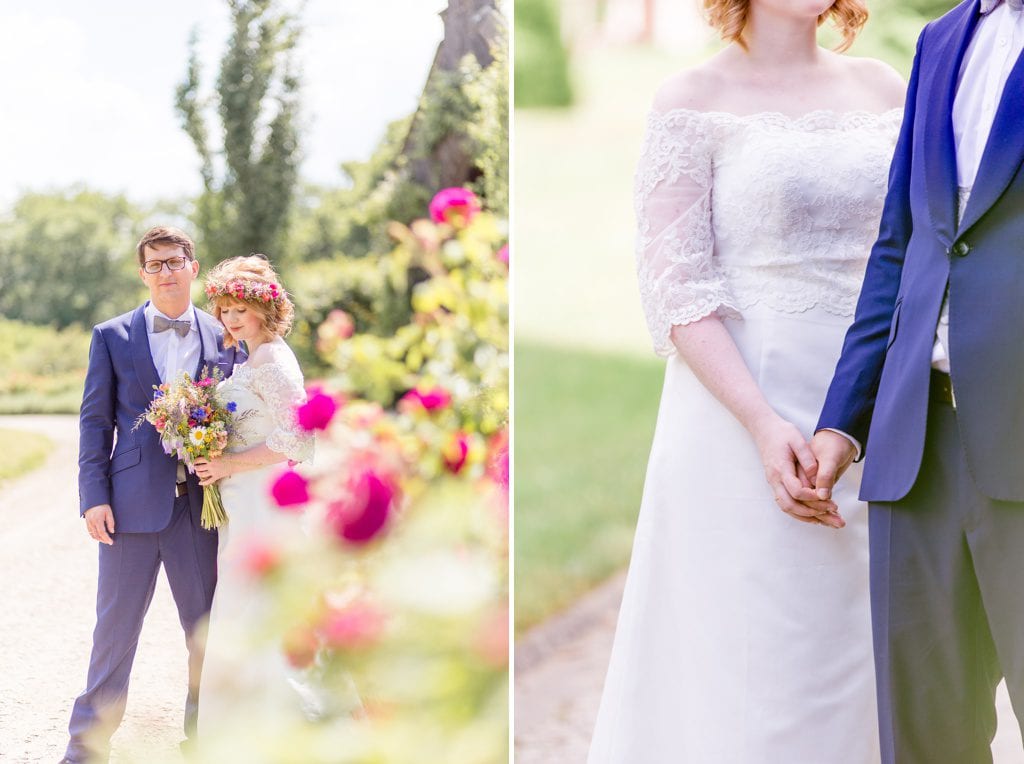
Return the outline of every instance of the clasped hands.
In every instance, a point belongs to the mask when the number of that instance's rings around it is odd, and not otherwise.
[[[808,445],[796,426],[776,416],[754,429],[754,436],[764,464],[766,477],[780,509],[800,522],[825,525],[837,529],[845,526],[845,522],[832,498],[832,490],[836,482],[854,460],[856,453],[854,445],[845,437],[833,431],[823,430],[816,433]]]

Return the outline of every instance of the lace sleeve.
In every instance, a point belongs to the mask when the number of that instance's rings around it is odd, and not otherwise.
[[[710,123],[698,112],[677,110],[663,114],[653,111],[649,117],[640,161],[635,176],[635,208],[638,226],[636,254],[640,294],[648,326],[658,355],[667,356],[675,352],[669,334],[673,326],[689,324],[716,312],[738,315],[724,279],[714,261],[711,216],[712,172],[712,140]]]
[[[313,457],[314,441],[313,434],[304,430],[299,426],[295,410],[297,406],[305,402],[306,398],[301,372],[297,370],[290,370],[280,363],[273,362],[264,364],[255,369],[255,385],[256,391],[267,405],[275,425],[274,430],[266,437],[266,445],[273,451],[287,455],[292,461],[308,461]]]

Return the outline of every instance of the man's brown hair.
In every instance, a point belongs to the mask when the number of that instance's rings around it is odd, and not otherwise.
[[[144,265],[145,259],[145,247],[150,246],[165,246],[180,247],[190,261],[194,259],[194,243],[186,233],[177,228],[166,226],[158,226],[150,229],[146,232],[137,244],[137,254],[140,266]]]

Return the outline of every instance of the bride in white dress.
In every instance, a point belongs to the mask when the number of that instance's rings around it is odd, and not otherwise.
[[[219,528],[218,580],[211,614],[200,691],[199,726],[205,731],[230,736],[230,730],[241,731],[255,722],[249,715],[239,713],[242,701],[250,712],[256,700],[271,713],[282,708],[309,715],[316,712],[317,695],[286,662],[280,640],[266,640],[266,620],[269,605],[263,587],[246,565],[255,545],[264,544],[280,547],[302,540],[301,516],[281,510],[270,499],[269,489],[274,473],[282,469],[287,461],[306,461],[313,456],[313,436],[299,428],[293,408],[305,401],[304,379],[298,362],[283,338],[291,326],[293,307],[268,261],[259,255],[225,259],[207,276],[206,291],[214,304],[214,313],[226,328],[225,344],[245,341],[249,356],[220,387],[225,399],[235,403],[238,422],[225,454],[217,459],[196,463],[202,486],[217,481],[229,522]]]
[[[903,81],[890,67],[872,60],[848,58],[817,47],[816,26],[831,14],[849,42],[863,22],[859,0],[704,0],[711,22],[733,43],[705,64],[668,80],[654,100],[636,179],[639,288],[656,351],[669,360],[617,632],[589,757],[590,764],[871,764],[880,760],[870,625],[866,505],[857,501],[857,474],[852,470],[830,503],[813,501],[814,458],[807,447],[855,306],[869,250],[877,234],[890,160],[902,116]]]

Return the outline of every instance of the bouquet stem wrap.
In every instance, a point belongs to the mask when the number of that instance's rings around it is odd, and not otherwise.
[[[201,519],[202,528],[209,530],[221,527],[228,522],[228,516],[223,505],[218,484],[213,484],[204,487],[203,495],[204,495]]]

